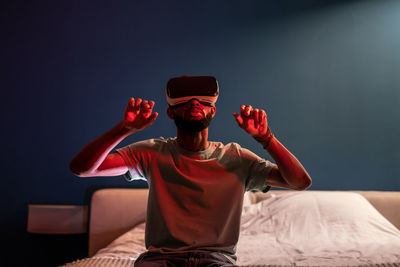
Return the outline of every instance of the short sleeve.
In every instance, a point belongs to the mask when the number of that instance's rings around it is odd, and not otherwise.
[[[150,149],[149,144],[150,146],[150,140],[148,141],[143,141],[131,144],[122,148],[116,149],[117,153],[121,155],[126,164],[128,168],[128,172],[124,176],[127,181],[142,180],[147,181],[146,175],[146,166],[148,166],[147,161],[147,153]]]
[[[248,176],[246,180],[246,191],[253,190],[258,190],[263,192],[267,192],[270,187],[266,185],[267,179],[271,171],[271,170],[277,165],[273,163],[260,157],[254,153],[249,150],[244,148],[240,148],[240,153],[242,157],[242,161],[244,165],[248,168]]]

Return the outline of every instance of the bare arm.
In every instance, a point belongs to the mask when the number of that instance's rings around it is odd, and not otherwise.
[[[245,106],[243,104],[240,108],[240,115],[236,113],[233,114],[239,126],[252,136],[263,145],[275,161],[278,167],[272,170],[267,180],[267,185],[298,190],[304,190],[311,186],[312,181],[308,173],[296,157],[278,141],[268,129],[268,125],[267,116],[264,110],[254,109],[249,105]]]
[[[151,113],[155,102],[144,100],[131,98],[126,108],[123,120],[110,130],[88,144],[73,158],[69,165],[71,172],[80,177],[107,176],[116,176],[124,174],[129,170],[121,156],[117,153],[109,154],[111,150],[125,138],[130,135],[152,124],[158,115],[158,112]]]

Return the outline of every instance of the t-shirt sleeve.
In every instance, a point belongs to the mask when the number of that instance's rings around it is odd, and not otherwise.
[[[270,187],[266,185],[267,179],[271,171],[271,170],[277,165],[273,163],[260,157],[254,153],[249,150],[244,148],[240,148],[240,152],[242,157],[242,164],[248,169],[247,173],[248,173],[245,186],[247,191],[252,190],[257,190],[261,191],[266,192]]]
[[[146,152],[147,151],[146,146],[149,144],[141,140],[141,142],[134,143],[124,147],[116,149],[117,153],[121,155],[126,164],[128,168],[128,172],[124,176],[127,181],[139,180],[143,180],[147,181],[146,175],[146,165],[147,167]]]

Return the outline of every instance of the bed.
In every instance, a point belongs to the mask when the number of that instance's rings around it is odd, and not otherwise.
[[[313,191],[272,190],[268,193],[256,192],[247,192],[244,199],[240,238],[237,246],[238,266],[400,266],[400,192],[388,191]],[[88,257],[63,265],[68,267],[83,266],[131,266],[139,254],[145,251],[144,240],[145,217],[148,189],[117,189],[100,189],[93,194],[90,206],[89,229],[89,248]]]

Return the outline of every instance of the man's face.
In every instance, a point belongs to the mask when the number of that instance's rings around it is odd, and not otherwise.
[[[168,114],[171,119],[173,119],[176,125],[179,129],[191,132],[197,132],[202,130],[206,128],[210,125],[211,121],[215,114],[215,107],[207,105],[204,103],[202,103],[196,99],[194,99],[175,107],[170,107],[168,110]]]

